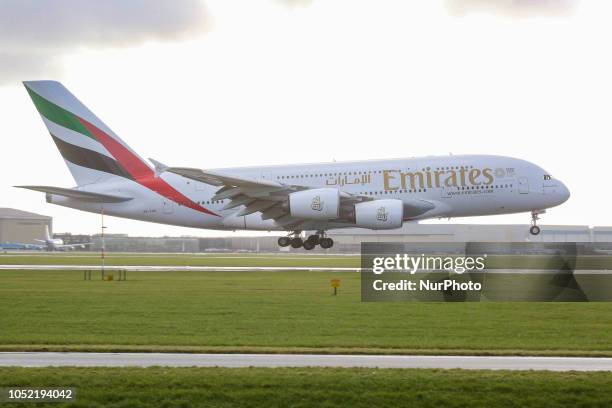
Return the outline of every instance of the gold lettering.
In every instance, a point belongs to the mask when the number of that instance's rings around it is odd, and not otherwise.
[[[470,184],[475,185],[479,185],[483,183],[476,181],[476,179],[480,176],[481,172],[479,169],[475,168],[469,172],[469,178]]]
[[[441,187],[440,176],[444,174],[446,172],[437,170],[435,172],[435,183],[436,187]]]
[[[387,190],[396,190],[400,187],[391,187],[390,185],[390,181],[396,178],[391,173],[395,171],[391,170],[385,170],[383,171],[384,181],[384,189]]]
[[[465,181],[465,168],[463,167],[462,166],[460,170],[461,184],[463,186],[465,186],[466,182]]]
[[[484,177],[487,178],[487,182],[483,183],[489,185],[493,183],[494,179],[492,173],[491,175],[492,170],[489,168],[485,168],[482,172]]]
[[[402,188],[404,189],[408,189],[423,188],[424,184],[424,178],[422,173],[420,172],[410,172],[406,173],[401,173],[402,181],[401,179]],[[416,178],[418,177],[419,186],[417,188],[416,185]],[[406,182],[408,177],[410,181],[409,187]]]
[[[457,175],[455,171],[453,170],[451,170],[447,172],[448,177],[446,179],[444,183],[446,187],[457,187]]]
[[[428,166],[426,169],[427,170],[426,173],[427,186],[428,188],[432,188],[432,175]]]

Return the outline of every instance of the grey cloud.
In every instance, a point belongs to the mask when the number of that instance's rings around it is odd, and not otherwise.
[[[57,78],[61,73],[61,67],[56,59],[57,55],[50,52],[36,51],[38,52],[8,52],[0,49],[0,87],[4,84],[9,85],[14,85],[19,84],[24,80],[42,78],[43,75],[46,78]]]
[[[465,16],[474,13],[484,13],[507,17],[555,17],[571,15],[577,6],[578,0],[447,0],[447,5],[451,14],[458,16]]]
[[[148,40],[172,40],[207,31],[210,26],[210,17],[202,0],[57,0],[51,1],[29,0],[3,0],[0,4],[0,84],[9,83],[17,78],[32,77],[39,75],[57,75],[60,71],[59,58],[79,47],[95,48],[110,46],[133,46]]]

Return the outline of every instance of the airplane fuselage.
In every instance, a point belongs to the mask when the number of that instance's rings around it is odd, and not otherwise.
[[[58,81],[24,81],[25,87],[77,185],[74,189],[55,186],[25,185],[17,187],[45,193],[48,202],[81,210],[158,223],[198,228],[224,230],[274,230],[291,232],[278,240],[279,246],[310,250],[318,246],[326,250],[333,246],[333,239],[326,236],[325,230],[358,227],[374,230],[398,229],[406,222],[432,218],[445,218],[527,212],[532,212],[530,234],[538,235],[541,229],[536,225],[539,212],[568,200],[569,191],[562,183],[538,166],[523,160],[500,156],[466,155],[363,161],[214,169],[167,166],[155,160],[145,160]],[[316,231],[303,241],[301,231]]]
[[[565,185],[538,166],[524,160],[501,156],[479,155],[453,155],[386,160],[324,163],[298,165],[227,168],[219,170],[224,174],[311,188],[336,188],[346,193],[381,199],[400,199],[409,207],[420,199],[436,205],[430,210],[411,217],[409,210],[405,213],[404,221],[440,218],[503,214],[543,210],[561,204],[569,198],[569,192]],[[212,200],[219,188],[171,173],[156,175],[181,194],[160,194],[147,187],[150,183],[122,178],[113,178],[106,182],[80,186],[78,190],[134,197],[129,201],[117,203],[92,203],[52,194],[46,194],[49,202],[81,210],[140,220],[187,227],[226,230],[286,230],[273,219],[264,220],[259,212],[237,217],[238,208],[224,209],[229,200]],[[356,226],[346,222],[313,220],[303,227],[311,229],[330,229]],[[210,211],[204,212],[193,209],[200,206]]]

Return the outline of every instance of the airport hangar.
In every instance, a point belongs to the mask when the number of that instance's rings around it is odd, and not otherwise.
[[[44,239],[45,235],[45,227],[48,227],[51,234],[52,229],[52,217],[16,209],[8,208],[0,208],[0,243],[28,243],[26,244],[36,243],[35,239]]]

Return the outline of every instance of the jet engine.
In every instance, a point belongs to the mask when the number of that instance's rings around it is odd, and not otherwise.
[[[319,189],[314,189],[301,191],[289,194],[289,203],[290,215],[294,217],[310,219],[324,219],[326,220],[338,218],[340,205],[340,193],[338,189],[332,188],[321,188]]]
[[[355,221],[357,227],[373,229],[391,229],[400,228],[403,223],[403,201],[395,199],[383,199],[378,200],[363,202],[355,205]]]

